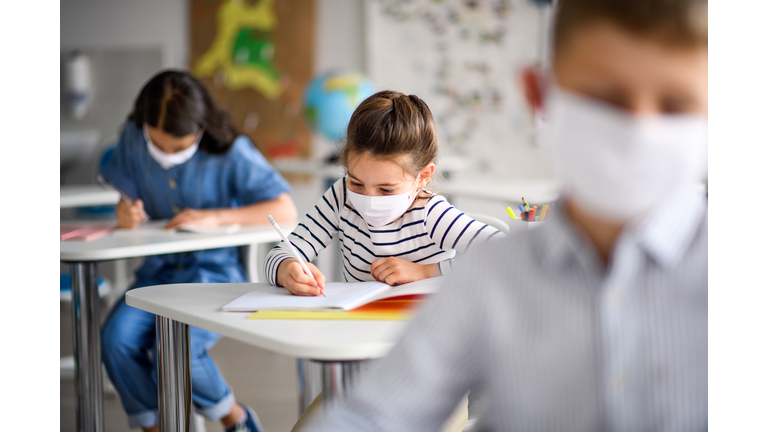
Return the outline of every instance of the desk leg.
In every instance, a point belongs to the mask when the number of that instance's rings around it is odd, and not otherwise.
[[[78,432],[100,432],[104,431],[103,406],[103,389],[101,363],[100,330],[100,301],[98,293],[98,285],[97,264],[93,262],[71,263],[72,291],[73,341],[75,367],[76,413],[76,423]]]
[[[320,364],[307,359],[298,358],[297,361],[297,372],[299,396],[299,416],[301,416],[309,405],[321,391],[322,387],[322,369]]]
[[[362,361],[321,361],[322,369],[322,395],[324,406],[329,406],[333,401],[345,396],[349,391],[359,372]]]
[[[159,414],[159,427],[161,432],[190,431],[191,419],[191,392],[190,369],[189,325],[156,315],[157,370]]]

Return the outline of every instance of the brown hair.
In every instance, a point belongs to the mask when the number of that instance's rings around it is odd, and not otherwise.
[[[392,160],[400,164],[405,171],[416,177],[423,168],[436,160],[438,152],[438,140],[435,124],[430,110],[425,102],[415,95],[407,95],[394,91],[381,91],[364,100],[353,113],[347,129],[346,144],[341,153],[341,162],[347,167],[351,156],[358,156],[367,153],[378,159]],[[403,166],[401,156],[405,156],[407,166]]]
[[[607,21],[635,34],[657,38],[666,44],[683,47],[707,46],[708,42],[707,0],[559,0],[554,27],[554,43],[555,53],[559,52],[577,28],[599,21]]]

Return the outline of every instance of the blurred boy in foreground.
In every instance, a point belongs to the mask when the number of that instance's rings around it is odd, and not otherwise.
[[[547,135],[564,193],[543,227],[495,242],[457,262],[454,276],[420,311],[402,341],[359,382],[352,393],[305,429],[315,431],[436,431],[468,389],[482,389],[488,402],[479,430],[556,431],[698,431],[707,429],[707,203],[698,186],[707,173],[707,0],[560,0],[555,25],[553,75],[547,79],[529,72],[524,83],[530,104],[544,112],[548,125]]]

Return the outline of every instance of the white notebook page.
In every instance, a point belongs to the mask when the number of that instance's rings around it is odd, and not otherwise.
[[[303,310],[342,309],[347,310],[352,309],[368,302],[369,299],[391,288],[389,285],[379,282],[359,282],[355,283],[325,283],[325,296],[295,296],[289,293],[284,287],[269,287],[251,292],[240,297],[222,307],[224,311],[288,310]]]

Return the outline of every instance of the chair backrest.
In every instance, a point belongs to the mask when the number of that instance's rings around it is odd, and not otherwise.
[[[493,227],[497,229],[506,235],[509,235],[510,231],[509,225],[503,221],[497,218],[483,214],[475,213],[466,213],[466,215],[480,222],[488,225]]]
[[[266,282],[267,280],[263,270],[262,265],[268,253],[277,243],[268,243],[254,244],[241,247],[241,259],[246,275],[247,280],[252,283],[261,282]]]

